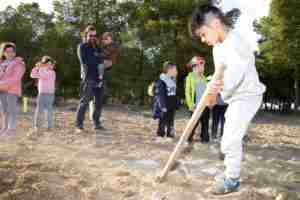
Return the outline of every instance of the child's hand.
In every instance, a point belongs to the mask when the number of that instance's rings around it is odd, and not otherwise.
[[[20,57],[16,57],[15,60],[15,61],[19,63],[24,64],[24,59]]]
[[[103,74],[99,75],[99,79],[102,80],[103,79],[103,75],[101,75]]]
[[[167,111],[167,109],[166,108],[162,108],[162,112],[166,113]]]
[[[209,93],[210,94],[216,95],[220,93],[221,89],[222,88],[224,84],[222,80],[212,80],[212,81],[208,83]]]
[[[217,101],[217,95],[213,94],[209,94],[207,100],[207,106],[211,109],[216,105]]]
[[[112,66],[112,61],[110,60],[104,60],[104,64],[106,69],[109,68],[113,67]]]
[[[193,112],[195,111],[196,107],[195,105],[194,107],[190,108],[190,111]]]

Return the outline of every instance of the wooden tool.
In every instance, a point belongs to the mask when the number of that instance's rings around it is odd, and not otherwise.
[[[181,137],[174,150],[170,156],[163,170],[159,176],[157,177],[157,181],[159,182],[163,182],[168,173],[172,167],[174,165],[175,161],[180,154],[183,149],[184,148],[182,148],[186,140],[187,140],[196,124],[204,110],[206,106],[208,101],[210,101],[209,88],[207,87],[191,118],[188,123]],[[224,68],[225,67],[221,66],[219,67],[218,67],[213,76],[212,80],[223,80]]]

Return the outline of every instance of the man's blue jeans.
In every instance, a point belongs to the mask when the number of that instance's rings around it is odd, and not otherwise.
[[[82,87],[80,102],[77,109],[76,118],[76,127],[81,128],[83,128],[84,118],[85,120],[85,114],[89,106],[89,102],[93,100],[95,103],[95,108],[92,115],[94,128],[96,128],[100,126],[100,119],[102,112],[103,105],[104,91],[103,85],[101,86],[98,84],[94,82],[86,82]]]

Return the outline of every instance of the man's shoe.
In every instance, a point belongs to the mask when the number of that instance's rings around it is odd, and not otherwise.
[[[105,131],[106,129],[101,125],[97,125],[99,126],[95,126],[94,129],[94,130],[99,131]]]
[[[239,179],[234,179],[226,178],[224,179],[220,179],[216,180],[216,183],[214,188],[212,192],[213,194],[218,195],[223,195],[231,193],[236,192],[238,191],[240,187],[240,183]]]
[[[81,127],[76,127],[75,132],[79,134],[83,132],[85,130]]]

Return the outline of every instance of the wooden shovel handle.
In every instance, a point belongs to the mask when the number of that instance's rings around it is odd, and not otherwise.
[[[170,170],[174,164],[175,161],[180,154],[183,148],[182,148],[186,140],[187,140],[191,133],[197,122],[204,110],[207,104],[207,101],[209,97],[209,88],[207,87],[199,103],[196,108],[183,133],[181,137],[174,150],[170,156],[166,164],[161,173],[157,178],[157,181],[162,182],[166,179],[165,178]],[[220,67],[222,66],[218,67],[213,76],[213,80],[219,80],[223,79],[224,70],[224,66]]]

